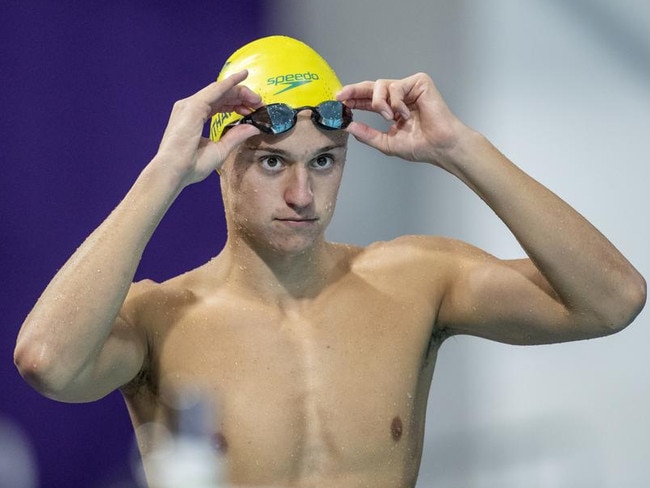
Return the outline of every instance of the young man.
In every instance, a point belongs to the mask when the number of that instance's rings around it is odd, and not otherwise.
[[[90,236],[54,278],[23,325],[16,348],[15,361],[26,380],[45,395],[64,401],[92,401],[121,388],[135,427],[154,422],[174,431],[177,414],[170,398],[192,385],[220,406],[214,433],[215,447],[224,456],[228,482],[244,486],[414,487],[422,450],[426,404],[437,352],[446,336],[468,334],[513,344],[540,344],[584,339],[611,334],[627,326],[645,305],[646,283],[625,258],[575,210],[512,164],[481,135],[464,125],[449,111],[430,78],[422,73],[400,80],[367,81],[341,88],[333,72],[317,54],[300,42],[279,36],[252,42],[230,57],[218,81],[175,105],[159,149],[119,206]],[[437,166],[458,177],[490,206],[513,232],[529,258],[506,262],[464,243],[440,237],[408,236],[364,248],[326,242],[323,235],[333,213],[346,156],[348,134],[384,153]],[[209,263],[161,284],[148,281],[131,284],[140,256],[158,223],[183,188],[203,179],[218,169],[229,233],[224,249]],[[372,111],[393,122],[386,134],[352,120],[350,109]],[[137,431],[144,455],[160,442],[151,429]],[[212,116],[211,141],[201,137],[202,127]]]

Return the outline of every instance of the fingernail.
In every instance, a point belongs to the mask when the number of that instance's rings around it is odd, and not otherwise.
[[[386,120],[391,120],[393,119],[393,115],[387,111],[382,111],[381,114]]]

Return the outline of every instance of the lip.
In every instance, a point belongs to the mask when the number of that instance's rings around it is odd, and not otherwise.
[[[276,218],[276,221],[280,222],[283,224],[293,227],[306,227],[311,225],[317,222],[318,218]]]

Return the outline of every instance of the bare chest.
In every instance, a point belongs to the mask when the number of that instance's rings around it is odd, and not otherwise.
[[[393,463],[402,467],[419,459],[424,412],[435,352],[430,352],[431,317],[425,304],[400,303],[389,297],[365,293],[338,297],[289,312],[247,303],[194,306],[157,336],[153,379],[162,387],[177,389],[196,384],[217,404],[214,419],[215,442],[225,455],[231,478],[241,481],[261,483],[279,479],[289,480],[357,470],[380,470]],[[158,411],[154,416],[169,418],[168,414]]]

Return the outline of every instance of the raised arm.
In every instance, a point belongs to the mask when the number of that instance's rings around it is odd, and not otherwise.
[[[354,108],[373,111],[394,122],[386,133],[354,121],[348,129],[357,139],[387,154],[440,167],[459,178],[488,204],[511,230],[528,255],[529,260],[503,261],[471,248],[458,245],[438,316],[439,324],[451,333],[466,333],[511,343],[544,343],[593,337],[612,333],[628,325],[645,304],[646,286],[644,279],[608,240],[573,208],[513,164],[480,134],[467,127],[451,113],[430,78],[422,73],[402,80],[382,80],[345,86],[338,97]]]
[[[167,210],[185,186],[202,180],[219,166],[233,147],[259,131],[253,127],[243,125],[232,129],[216,144],[202,137],[203,125],[214,113],[234,110],[244,114],[261,105],[260,97],[239,84],[248,74],[243,71],[219,83],[213,83],[190,97],[175,104],[157,154],[145,168],[123,200],[99,227],[91,234],[54,277],[26,319],[19,333],[14,356],[15,363],[23,377],[44,395],[64,401],[89,401],[101,397],[130,381],[140,370],[146,355],[146,338],[143,331],[132,323],[129,311],[122,307],[128,294],[137,295],[142,287],[130,286],[145,246]]]

